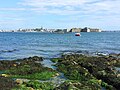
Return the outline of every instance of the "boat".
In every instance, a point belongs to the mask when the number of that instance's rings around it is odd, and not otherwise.
[[[80,33],[75,33],[75,36],[81,36]]]

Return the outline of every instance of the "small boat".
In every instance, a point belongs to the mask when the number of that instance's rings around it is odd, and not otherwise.
[[[81,36],[80,33],[75,33],[75,36]]]

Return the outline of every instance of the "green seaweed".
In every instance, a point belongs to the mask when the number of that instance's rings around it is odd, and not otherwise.
[[[9,77],[14,78],[21,78],[32,79],[36,79],[45,80],[49,79],[54,76],[56,76],[54,75],[58,72],[50,68],[46,67],[43,66],[40,62],[42,58],[35,56],[34,57],[26,58],[21,60],[15,60],[13,61],[15,62],[11,64],[12,66],[6,70],[5,70],[4,74],[7,74]],[[8,62],[10,63],[10,61],[5,61]],[[16,61],[18,62],[16,63],[15,63]],[[13,62],[12,60],[11,62]]]
[[[17,86],[18,87],[13,88],[12,90],[53,90],[54,88],[54,86],[52,82],[41,82],[34,80],[27,82]]]
[[[55,63],[56,63],[61,60],[60,59],[60,58],[52,58],[51,61]]]
[[[53,72],[46,71],[42,72],[36,73],[25,75],[12,75],[8,77],[15,78],[19,78],[30,79],[34,79],[37,80],[35,79],[42,80],[47,80],[53,77],[54,75],[55,77],[56,72]]]
[[[120,81],[119,77],[117,77],[117,70],[115,70],[114,65],[118,63],[116,62],[120,62],[120,59],[118,58],[117,58],[110,56],[111,57],[101,56],[97,57],[96,55],[96,57],[92,56],[88,56],[76,54],[73,54],[69,55],[62,55],[62,56],[59,62],[56,63],[57,69],[58,71],[63,72],[66,77],[71,80],[76,80],[85,85],[82,87],[86,86],[86,88],[90,88],[88,90],[91,88],[96,90],[96,89],[104,87],[107,89],[109,88],[110,89],[114,89],[112,90],[116,89],[114,88],[119,89]],[[103,82],[105,83],[102,83]]]

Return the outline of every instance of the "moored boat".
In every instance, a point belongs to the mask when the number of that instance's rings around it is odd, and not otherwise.
[[[75,33],[75,36],[81,36],[80,33]]]

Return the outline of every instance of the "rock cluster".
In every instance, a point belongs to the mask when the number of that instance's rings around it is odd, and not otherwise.
[[[20,90],[25,90],[26,90],[27,87],[23,87],[25,88],[23,89],[22,84],[23,86],[25,82],[26,83],[30,81],[32,82],[31,80],[49,80],[49,79],[58,75],[57,71],[54,70],[50,68],[46,67],[44,67],[41,63],[42,60],[43,62],[43,58],[42,57],[34,56],[35,57],[31,57],[22,59],[7,61],[9,60],[1,60],[0,63],[0,88],[3,88],[3,90],[12,90],[10,89],[14,88],[19,85],[20,86]],[[35,87],[35,85],[33,82],[34,85]],[[14,89],[17,90],[19,89]],[[41,84],[42,86],[42,83]]]
[[[120,71],[117,69],[115,68],[120,68],[120,55],[118,54],[114,54],[106,56],[102,55],[103,56],[88,56],[80,54],[64,54],[66,55],[62,55],[61,58],[55,58],[50,61],[53,61],[54,62],[57,69],[55,70],[51,69],[53,68],[44,67],[41,63],[43,60],[43,58],[41,57],[36,56],[22,59],[14,60],[9,61],[5,60],[0,61],[0,88],[3,88],[3,90],[12,90],[10,89],[17,90],[99,90],[103,89],[110,90],[120,90]],[[60,72],[65,75],[63,76],[66,78],[65,81],[58,84],[54,84],[52,81],[48,81],[51,80],[54,76],[55,78],[60,76],[60,75],[59,71]]]
[[[72,54],[70,55],[62,55],[62,56],[58,61],[56,64],[57,68],[60,72],[63,72],[66,77],[71,80],[76,80],[81,83],[82,87],[85,88],[83,87],[88,87],[89,89],[87,90],[94,90],[98,89],[97,90],[102,88],[103,87],[107,89],[115,90],[114,89],[120,90],[120,78],[119,76],[120,72],[118,72],[115,68],[116,64],[118,67],[120,64],[120,58],[116,57],[114,56],[116,55],[111,56],[113,55],[105,56],[98,57],[92,56],[88,56],[76,54]],[[69,83],[66,84],[68,85],[64,84],[64,85],[68,86],[69,86]],[[62,86],[60,87],[63,87],[63,84]],[[73,85],[74,87],[74,82]]]

